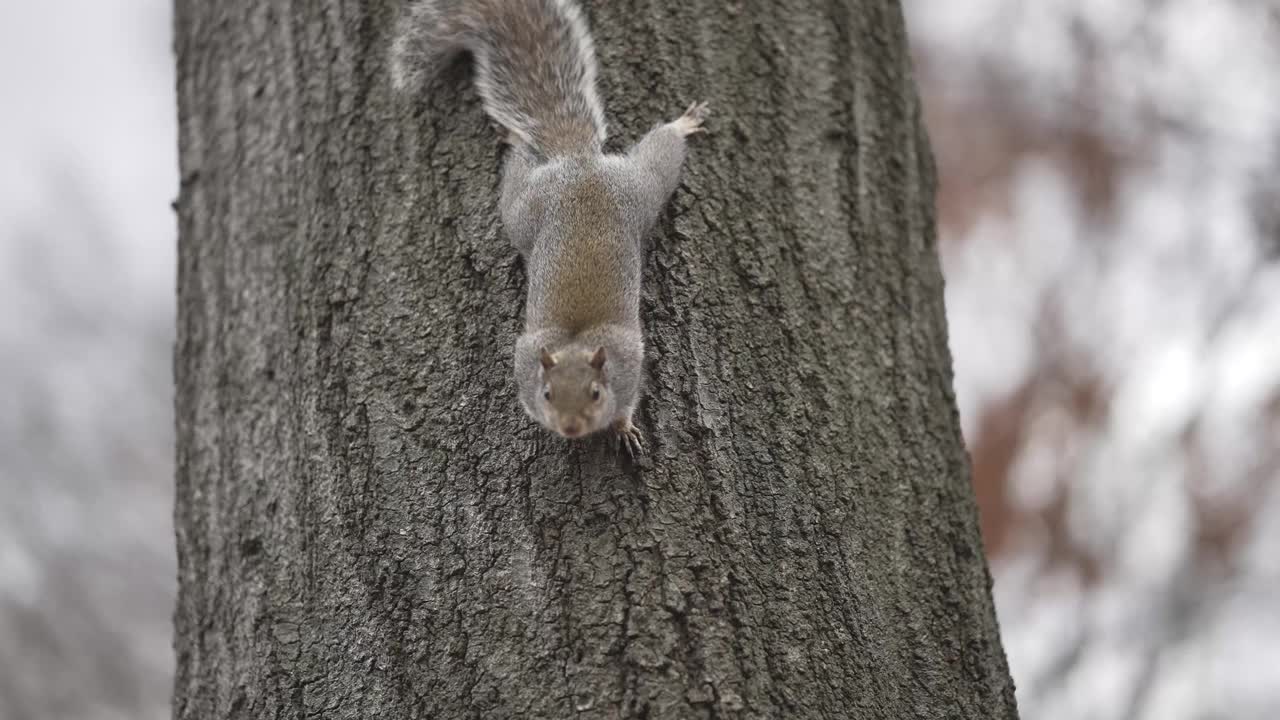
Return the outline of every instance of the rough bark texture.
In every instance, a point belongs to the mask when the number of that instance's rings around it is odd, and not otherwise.
[[[683,185],[655,235],[647,257],[644,313],[650,350],[649,391],[638,417],[653,454],[643,468],[620,462],[605,441],[574,445],[547,436],[519,411],[509,361],[521,318],[524,270],[500,232],[495,206],[502,146],[481,112],[465,61],[452,66],[419,103],[390,95],[385,54],[397,3],[178,0],[176,21],[182,178],[177,375],[179,597],[174,711],[177,718],[1014,718],[1013,693],[996,627],[954,400],[932,211],[934,182],[898,4],[873,0],[587,2],[616,145],[703,98],[715,109],[712,133],[695,141]]]

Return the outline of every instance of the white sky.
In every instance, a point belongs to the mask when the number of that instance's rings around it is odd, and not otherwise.
[[[20,228],[64,221],[59,218],[70,182],[102,220],[104,234],[79,240],[109,242],[124,258],[115,269],[126,274],[115,286],[132,299],[171,303],[175,255],[175,224],[168,206],[177,189],[175,114],[167,0],[60,0],[56,2],[0,2],[0,94],[7,108],[0,115],[0,238],[0,278],[11,280],[11,273],[21,273],[14,236]]]

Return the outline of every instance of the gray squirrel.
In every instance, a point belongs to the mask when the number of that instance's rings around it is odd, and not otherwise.
[[[421,88],[429,76],[459,51],[473,54],[477,88],[487,112],[506,132],[510,146],[501,181],[499,208],[506,234],[524,259],[529,277],[524,331],[516,343],[514,364],[519,400],[530,417],[563,437],[578,438],[610,427],[631,456],[643,452],[642,436],[631,420],[642,391],[643,340],[639,313],[643,239],[676,189],[686,153],[686,137],[701,130],[707,104],[694,102],[681,117],[651,130],[625,154],[604,154],[606,131],[603,106],[595,88],[597,69],[592,40],[575,0],[417,0],[401,20],[391,51],[392,86],[401,91]]]

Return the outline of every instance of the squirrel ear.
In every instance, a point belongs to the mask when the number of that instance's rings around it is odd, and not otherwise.
[[[601,370],[603,367],[606,360],[606,350],[604,346],[601,346],[596,350],[589,363],[591,367],[597,370]]]
[[[540,362],[545,371],[554,367],[557,364],[554,358],[544,346],[540,351]]]

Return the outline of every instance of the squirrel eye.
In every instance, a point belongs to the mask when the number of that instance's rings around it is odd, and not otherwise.
[[[550,401],[551,399],[551,394],[550,390],[546,390],[545,392],[544,390],[543,396],[545,400]]]
[[[600,398],[600,390],[597,388],[593,389],[592,396],[593,401],[598,401]]]

